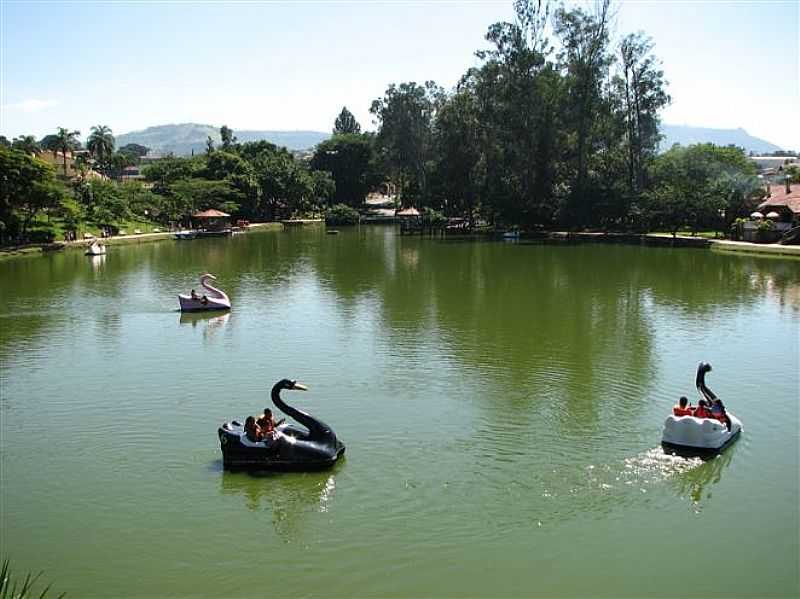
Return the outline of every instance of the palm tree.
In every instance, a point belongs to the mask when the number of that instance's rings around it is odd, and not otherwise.
[[[23,151],[28,154],[38,155],[41,151],[41,148],[33,135],[26,135],[24,136],[20,136],[14,139],[12,143],[12,148]]]
[[[59,127],[56,134],[57,142],[57,147],[62,153],[63,160],[64,176],[67,177],[67,152],[71,151],[76,148],[78,144],[78,141],[77,137],[81,134],[78,130],[70,131],[65,128]]]
[[[115,144],[115,140],[111,129],[107,126],[101,125],[91,127],[91,133],[87,142],[87,148],[102,167],[106,166],[109,159],[114,150]]]

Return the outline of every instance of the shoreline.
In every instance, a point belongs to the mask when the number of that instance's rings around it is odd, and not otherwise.
[[[116,236],[101,238],[84,239],[72,241],[58,241],[48,244],[34,244],[23,246],[13,246],[6,248],[0,248],[0,261],[15,258],[48,254],[66,250],[85,249],[96,240],[107,246],[118,246],[162,241],[174,238],[175,230],[166,232],[134,234],[135,235]],[[265,222],[261,223],[251,223],[247,229],[280,229],[284,226],[279,222]]]
[[[711,249],[713,251],[796,258],[800,257],[800,245],[761,244],[749,242],[686,236],[679,235],[674,237],[668,234],[638,234],[603,232],[579,232],[551,231],[528,236],[522,235],[520,242],[569,243],[591,242],[602,243],[618,243],[632,245],[644,245],[654,247],[669,247]],[[0,248],[0,261],[22,257],[40,255],[67,250],[84,249],[92,243],[95,239],[83,239],[73,241]],[[174,232],[160,232],[102,238],[98,238],[104,245],[113,246],[155,242],[174,238]],[[317,220],[287,222],[271,222],[251,223],[247,229],[284,229],[287,225],[318,224]]]

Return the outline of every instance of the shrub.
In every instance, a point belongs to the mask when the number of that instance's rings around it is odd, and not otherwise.
[[[327,210],[325,218],[326,225],[354,225],[359,223],[360,217],[358,211],[344,204],[337,204]]]

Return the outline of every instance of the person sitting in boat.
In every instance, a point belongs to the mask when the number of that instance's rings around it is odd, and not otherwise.
[[[706,400],[701,399],[698,404],[697,408],[694,411],[693,416],[697,418],[711,418],[711,411],[708,409]]]
[[[196,293],[194,289],[192,289],[191,292],[191,299],[194,300],[199,300],[200,298]]]
[[[274,420],[273,414],[269,408],[265,408],[262,417],[257,420],[256,423],[262,430],[265,433],[274,432],[276,424]]]
[[[688,416],[692,416],[694,412],[694,408],[688,404],[688,400],[685,396],[681,396],[679,400],[679,404],[673,407],[673,415],[677,417]]]
[[[282,423],[286,419],[282,419],[276,423],[273,414],[269,408],[265,408],[262,417],[257,420],[256,423],[260,428],[265,440],[272,440],[276,435],[276,426]]]
[[[263,440],[264,436],[260,426],[259,427],[254,416],[248,416],[245,422],[244,429],[246,437],[252,442],[255,443]]]
[[[711,416],[715,418],[725,425],[730,431],[731,424],[726,412],[724,405],[721,400],[717,398],[713,402],[711,409]]]

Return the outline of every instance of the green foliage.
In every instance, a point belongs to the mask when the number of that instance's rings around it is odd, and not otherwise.
[[[345,204],[355,208],[362,206],[370,189],[377,182],[373,172],[374,158],[374,152],[370,137],[353,134],[338,134],[318,145],[311,162],[311,168],[317,171],[328,171],[336,185],[333,195],[328,195],[333,202]]]
[[[98,125],[91,128],[91,132],[87,141],[87,148],[100,167],[100,170],[104,171],[108,169],[110,159],[115,147],[115,140],[111,130],[108,126],[102,125]]]
[[[3,224],[0,241],[4,243],[7,236],[17,236],[24,240],[29,226],[40,212],[56,208],[60,203],[65,193],[63,186],[56,181],[52,167],[23,151],[0,147],[0,180],[4,181],[0,189],[0,220]]]
[[[356,135],[360,134],[361,130],[360,124],[356,120],[353,114],[344,106],[339,115],[336,119],[333,131],[333,135],[352,134]]]
[[[177,214],[173,212],[172,216],[177,220],[186,214],[213,208],[230,213],[237,212],[243,199],[242,193],[238,190],[228,181],[221,181],[198,178],[191,179],[180,179],[170,184],[167,196],[174,198],[174,207],[182,207],[182,212]]]
[[[653,180],[651,188],[646,194],[646,208],[651,222],[674,233],[682,226],[689,226],[692,230],[709,229],[725,231],[736,217],[749,213],[762,192],[758,180],[754,177],[755,167],[740,148],[720,147],[710,144],[699,144],[687,147],[676,146],[655,159],[653,167]]]
[[[51,149],[56,148],[52,151],[59,151],[62,153],[63,163],[63,172],[65,178],[67,175],[67,154],[79,148],[80,144],[78,138],[81,132],[76,130],[70,131],[65,128],[59,127],[52,145]]]
[[[763,233],[772,231],[776,228],[772,220],[764,218],[760,220],[757,225],[756,228],[759,233]]]
[[[206,165],[204,157],[182,158],[169,157],[157,161],[147,166],[143,170],[143,174],[146,180],[155,183],[154,187],[156,191],[165,191],[169,184],[180,179],[190,178],[196,176],[200,176],[204,170]]]
[[[134,143],[129,143],[119,148],[118,152],[127,154],[135,157],[140,158],[144,156],[149,152],[149,148],[143,145],[138,144]]]
[[[327,210],[325,216],[325,222],[329,225],[353,225],[358,224],[360,220],[360,216],[357,210],[345,204],[336,204]]]
[[[14,139],[11,146],[14,149],[20,150],[26,153],[38,155],[42,150],[38,143],[36,141],[35,137],[31,135],[26,135],[24,136],[20,136]]]
[[[30,573],[27,573],[24,578],[17,580],[11,572],[9,559],[4,559],[0,568],[0,596],[4,599],[26,599],[34,596],[34,592],[41,599],[47,596],[50,590],[50,584],[40,592],[34,590],[37,582],[43,573],[41,572],[34,576]],[[61,598],[66,595],[62,593],[57,597]]]
[[[434,229],[444,227],[447,223],[447,217],[441,212],[429,207],[425,207],[422,211],[422,221],[425,226]]]
[[[229,151],[236,142],[237,138],[233,134],[233,130],[224,125],[220,128],[221,146],[222,150]]]
[[[388,168],[399,185],[402,196],[413,202],[425,201],[428,197],[428,177],[433,146],[433,124],[436,112],[444,97],[444,91],[431,80],[421,86],[413,82],[389,86],[382,98],[373,101],[370,111],[378,119],[380,126],[376,142],[384,155]]]

